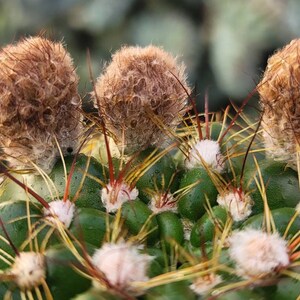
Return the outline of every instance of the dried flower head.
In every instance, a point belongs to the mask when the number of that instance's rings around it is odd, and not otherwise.
[[[46,277],[45,263],[45,259],[43,255],[39,253],[31,252],[21,252],[16,258],[12,266],[11,270],[11,274],[14,275],[14,279],[19,288],[23,290],[29,290],[41,284]]]
[[[249,228],[242,231],[234,232],[229,239],[229,245],[230,243],[229,252],[230,256],[236,263],[236,268],[239,274],[240,275],[246,278],[253,277],[261,277],[271,275],[282,267],[287,267],[289,264],[289,257],[287,243],[284,239],[279,236],[278,233],[269,234],[262,231]]]
[[[269,58],[267,67],[262,80],[257,87],[260,97],[260,101],[264,112],[262,122],[267,153],[272,157],[277,160],[288,162],[291,167],[297,169],[297,145],[300,146],[300,92],[299,88],[300,76],[300,39],[296,39]]]
[[[130,284],[135,281],[143,282],[148,280],[147,271],[152,257],[146,254],[141,254],[136,246],[123,242],[119,242],[117,243],[107,243],[102,245],[102,247],[95,252],[92,258],[92,262],[97,269],[104,274],[109,283],[114,286],[123,291],[135,293],[134,289]],[[95,284],[97,286],[96,281]]]
[[[55,43],[39,36],[25,39],[14,45],[9,45],[2,49],[0,54],[0,142],[4,153],[5,159],[9,161],[12,167],[21,167],[32,168],[32,161],[46,171],[50,171],[59,153],[54,137],[56,137],[64,155],[76,149],[81,129],[81,117],[78,107],[82,104],[78,92],[78,79],[70,56],[66,51],[61,43]]]
[[[129,152],[144,148],[150,145],[157,145],[163,141],[167,135],[163,133],[165,127],[173,129],[176,128],[187,109],[186,100],[190,90],[186,82],[185,68],[183,64],[178,65],[176,59],[160,48],[152,45],[144,48],[138,47],[124,47],[113,55],[112,61],[106,68],[103,74],[98,78],[93,95],[95,104],[104,120],[107,128],[114,136],[118,145],[124,147]]]

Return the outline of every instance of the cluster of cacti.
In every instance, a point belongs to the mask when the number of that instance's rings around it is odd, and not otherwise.
[[[81,109],[81,98],[77,91],[78,79],[72,60],[61,43],[56,43],[36,36],[3,48],[0,53],[0,118],[1,172],[2,179],[0,201],[0,299],[94,300],[107,299],[278,299],[300,299],[300,196],[298,171],[300,164],[300,104],[298,86],[300,79],[300,41],[296,40],[270,58],[264,77],[239,109],[234,104],[222,113],[211,113],[205,96],[205,113],[198,112],[190,87],[187,82],[184,65],[159,47],[124,47],[113,55],[112,61],[94,83],[90,96],[98,113],[88,114]],[[255,91],[259,92],[261,105],[250,118],[242,111]]]

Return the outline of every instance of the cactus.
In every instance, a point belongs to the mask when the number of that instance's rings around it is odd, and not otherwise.
[[[253,94],[246,98],[241,108],[233,106],[222,113],[209,112],[207,96],[204,114],[198,112],[187,82],[184,65],[178,65],[175,58],[158,47],[124,47],[113,56],[113,60],[95,82],[91,97],[99,113],[91,116],[80,109],[81,100],[77,90],[78,79],[70,56],[61,44],[36,36],[3,48],[0,54],[1,101],[0,106],[0,129],[2,152],[0,172],[2,177],[0,200],[0,299],[88,300],[93,299],[253,299],[299,299],[300,281],[300,240],[299,145],[297,135],[299,128],[298,104],[295,88],[298,69],[298,41],[293,42],[272,58],[262,81],[257,87],[264,110],[250,117],[242,111]],[[267,133],[271,130],[277,133],[272,149]],[[283,138],[284,155],[273,155]],[[283,115],[279,113],[282,107],[286,108]],[[292,125],[281,128],[282,123]],[[280,93],[274,99],[274,91]]]

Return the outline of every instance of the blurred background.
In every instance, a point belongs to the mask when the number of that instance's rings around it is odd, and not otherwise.
[[[225,106],[229,100],[242,101],[258,82],[266,65],[267,59],[274,50],[300,35],[300,0],[150,0],[0,0],[0,38],[1,46],[16,41],[20,37],[42,33],[47,37],[57,40],[63,39],[76,64],[81,80],[80,89],[83,96],[91,91],[88,73],[87,56],[87,48],[90,52],[94,76],[98,77],[105,62],[110,60],[111,54],[123,45],[147,45],[151,43],[162,46],[185,62],[190,84],[197,87],[199,106],[203,101],[204,91],[208,89],[211,110],[217,110]]]

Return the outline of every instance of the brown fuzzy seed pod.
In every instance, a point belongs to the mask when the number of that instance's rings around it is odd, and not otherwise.
[[[138,47],[124,47],[113,55],[112,61],[106,68],[104,72],[97,80],[95,87],[95,91],[92,95],[94,99],[95,106],[98,107],[100,116],[102,117],[108,130],[112,133],[118,146],[125,147],[127,152],[132,152],[138,149],[142,149],[151,145],[157,145],[164,141],[166,134],[164,131],[176,128],[187,109],[186,101],[190,90],[186,82],[185,68],[183,64],[179,65],[174,57],[160,48],[151,45],[144,48]]]
[[[257,87],[260,97],[260,102],[264,111],[262,122],[264,131],[265,145],[267,154],[277,160],[287,162],[292,168],[297,169],[297,144],[300,145],[300,54],[300,39],[290,41],[289,44],[269,58],[267,67],[262,80]]]
[[[70,56],[66,51],[61,43],[56,43],[40,37],[31,37],[23,40],[14,45],[8,45],[0,51],[0,143],[4,153],[4,158],[9,162],[11,167],[20,168],[33,168],[32,161],[47,172],[51,170],[56,158],[59,154],[58,147],[55,141],[55,136],[64,155],[77,148],[78,138],[81,132],[81,115],[78,109],[81,105],[81,100],[78,93],[78,79]]]

